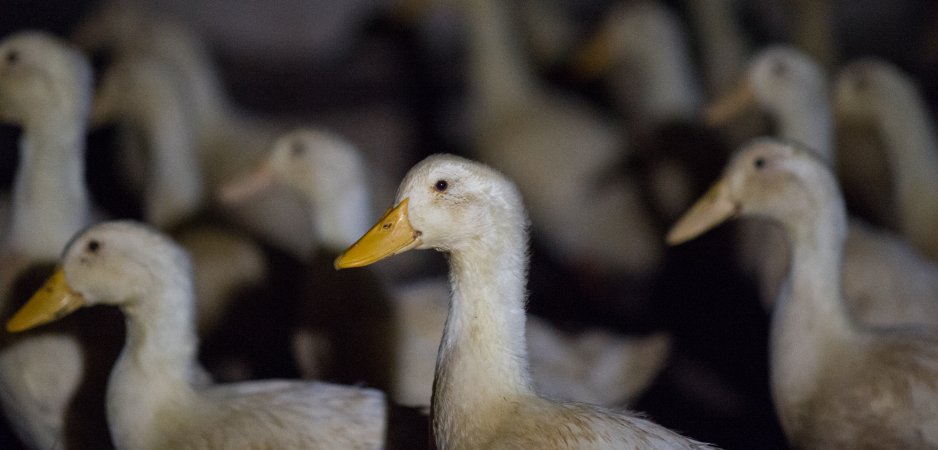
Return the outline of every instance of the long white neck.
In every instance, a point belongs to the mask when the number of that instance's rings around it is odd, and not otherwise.
[[[896,93],[897,97],[886,102],[883,109],[879,111],[878,117],[881,133],[886,146],[886,153],[892,169],[895,193],[903,234],[919,248],[930,248],[936,240],[934,236],[934,211],[938,206],[938,144],[936,140],[934,123],[925,105],[915,91],[910,91],[907,96]]]
[[[496,0],[461,0],[469,30],[469,81],[473,98],[477,102],[473,106],[477,115],[485,120],[501,121],[520,109],[530,105],[532,99],[536,97],[536,81],[519,46],[520,40],[515,34],[511,18],[507,10],[507,3]]]
[[[34,120],[25,124],[20,143],[20,160],[13,187],[9,232],[4,245],[31,257],[53,260],[57,258],[72,236],[87,224],[89,219],[89,198],[84,181],[85,171],[85,129],[84,116],[63,113],[44,116],[41,120]]]
[[[147,138],[149,158],[145,191],[145,217],[148,222],[164,229],[177,224],[193,215],[200,206],[204,195],[200,160],[197,152],[195,138],[191,133],[192,125],[182,122],[188,120],[186,116],[178,114],[178,105],[161,105],[158,98],[155,105],[142,125]]]
[[[475,242],[473,246],[450,254],[450,275],[453,291],[450,306],[438,355],[432,400],[434,433],[438,442],[465,442],[466,438],[491,430],[492,422],[500,419],[513,400],[525,395],[533,395],[528,369],[525,335],[525,285],[527,261],[525,236],[523,231],[509,234],[513,238],[500,240],[498,244],[488,241]]]
[[[126,318],[126,339],[124,348],[112,371],[107,393],[107,413],[114,441],[118,448],[148,448],[149,443],[158,442],[158,430],[163,429],[175,419],[165,412],[186,404],[193,398],[192,379],[197,368],[195,361],[197,338],[194,330],[192,281],[180,273],[174,283],[165,285],[161,290],[149,292],[152,297],[122,308]]]
[[[802,97],[794,98],[782,105],[778,105],[774,111],[778,127],[777,134],[781,138],[798,142],[811,148],[828,164],[833,164],[835,158],[833,140],[833,121],[830,103],[826,87],[822,87],[818,92],[808,93]]]
[[[790,415],[788,405],[798,405],[806,401],[813,393],[826,365],[833,363],[828,348],[852,337],[855,329],[841,294],[841,273],[843,244],[847,231],[845,207],[832,176],[828,175],[820,179],[812,179],[808,202],[813,207],[795,222],[785,225],[791,245],[790,275],[776,305],[771,327],[771,341],[772,387],[781,420],[786,428],[791,427],[796,419]]]

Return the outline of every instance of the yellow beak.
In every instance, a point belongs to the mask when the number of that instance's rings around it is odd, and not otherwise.
[[[707,124],[713,126],[721,125],[738,116],[749,107],[756,104],[755,92],[748,81],[743,81],[732,91],[719,98],[706,108],[704,115],[704,119]]]
[[[610,68],[613,63],[612,47],[614,42],[614,37],[608,28],[603,28],[593,36],[576,56],[574,60],[574,71],[577,76],[582,79],[589,80],[596,78]]]
[[[334,265],[336,269],[359,267],[366,266],[390,256],[413,249],[421,243],[419,237],[421,233],[413,229],[409,221],[407,209],[408,199],[405,198],[402,202],[389,211],[366,233],[335,260]]]
[[[671,229],[665,238],[669,245],[676,245],[688,241],[713,228],[730,218],[735,216],[739,211],[739,205],[729,197],[726,181],[722,180],[714,184],[678,221]]]
[[[63,269],[59,268],[30,299],[25,305],[20,308],[8,322],[6,327],[9,332],[21,332],[62,318],[86,304],[84,298],[79,294],[73,291],[66,280]]]

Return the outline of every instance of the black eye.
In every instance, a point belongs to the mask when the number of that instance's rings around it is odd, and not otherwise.
[[[19,58],[19,53],[15,50],[11,50],[6,54],[5,58],[8,63],[13,64],[17,62]]]
[[[302,142],[294,142],[291,148],[291,152],[293,156],[300,156],[305,153],[306,149]]]
[[[100,244],[97,240],[92,240],[88,242],[87,246],[87,250],[92,253],[97,253],[101,245]]]
[[[762,169],[765,165],[765,159],[760,157],[754,160],[754,166],[758,169]]]
[[[782,61],[775,61],[771,67],[772,74],[777,77],[785,76],[788,70],[787,65]]]
[[[445,191],[448,187],[448,184],[446,180],[439,180],[435,183],[434,187],[437,191],[441,192]]]

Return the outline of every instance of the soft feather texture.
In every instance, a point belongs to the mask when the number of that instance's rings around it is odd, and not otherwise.
[[[67,247],[61,260],[65,278],[71,290],[82,297],[86,305],[105,304],[117,306],[127,318],[127,337],[124,349],[113,370],[107,392],[107,413],[115,445],[119,448],[247,448],[254,447],[293,448],[381,448],[385,433],[386,404],[380,391],[314,382],[284,381],[265,381],[200,387],[195,385],[198,369],[195,359],[194,301],[189,259],[182,249],[165,236],[143,225],[130,222],[105,222],[82,232]]]
[[[618,448],[641,447],[681,448],[708,448],[628,412],[610,410],[584,404],[550,401],[538,396],[531,385],[525,336],[525,288],[527,265],[527,219],[518,189],[502,175],[487,166],[450,155],[434,155],[419,163],[407,174],[398,191],[397,203],[407,199],[409,223],[414,230],[416,249],[435,249],[449,253],[451,292],[450,308],[438,353],[432,403],[433,432],[439,448]]]
[[[771,371],[772,391],[781,423],[791,443],[798,448],[922,448],[938,446],[938,385],[933,381],[938,373],[938,336],[924,328],[868,328],[854,321],[841,294],[841,272],[843,244],[847,234],[846,212],[837,183],[828,166],[816,155],[797,144],[764,139],[749,143],[729,162],[725,174],[711,192],[675,228],[675,232],[702,216],[695,214],[719,204],[727,211],[725,217],[765,217],[783,226],[792,254],[790,273],[774,310],[771,332]],[[720,222],[713,221],[688,238]]]

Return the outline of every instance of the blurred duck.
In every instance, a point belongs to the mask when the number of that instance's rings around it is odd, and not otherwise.
[[[846,210],[834,176],[825,160],[796,143],[787,143],[766,138],[748,143],[730,162],[723,177],[675,224],[667,238],[671,245],[686,241],[733,217],[764,216],[783,226],[791,248],[792,261],[785,289],[781,291],[771,323],[770,351],[771,387],[779,419],[792,446],[799,448],[925,448],[938,446],[938,389],[933,381],[938,374],[938,336],[924,328],[869,328],[855,321],[841,293],[841,271],[847,227]]]
[[[412,249],[434,249],[448,253],[452,294],[438,354],[431,409],[434,437],[439,448],[620,448],[629,447],[672,448],[708,448],[627,411],[616,411],[580,403],[555,402],[538,395],[532,386],[525,335],[525,290],[527,263],[527,221],[519,190],[502,175],[486,166],[450,155],[434,155],[415,165],[403,180],[396,198],[396,206],[334,262],[337,268],[361,267]]]
[[[579,54],[576,69],[586,76],[603,75],[616,104],[629,119],[630,128],[644,129],[664,123],[676,121],[689,122],[698,116],[702,101],[683,25],[673,12],[656,0],[617,2],[606,14],[597,31]]]
[[[569,266],[587,267],[599,273],[647,276],[657,269],[663,250],[651,220],[643,210],[639,190],[633,181],[625,177],[619,177],[604,183],[601,176],[625,156],[624,134],[611,120],[577,99],[565,96],[540,84],[517,45],[508,4],[490,0],[459,0],[458,5],[468,27],[469,77],[469,103],[472,125],[479,133],[472,145],[478,158],[504,172],[518,184],[530,208],[535,237],[539,235],[553,258]],[[590,229],[590,233],[583,233],[584,225]]]
[[[200,335],[216,327],[221,315],[240,290],[261,284],[267,277],[267,261],[259,245],[239,233],[211,222],[203,213],[205,203],[202,170],[198,160],[197,142],[189,108],[171,67],[153,58],[138,56],[120,59],[108,67],[99,84],[92,110],[92,122],[99,123],[117,122],[136,145],[125,145],[119,150],[130,182],[142,192],[144,221],[161,229],[170,231],[192,256],[197,297],[197,304]]]
[[[938,260],[938,240],[934,232],[938,223],[938,187],[934,179],[938,174],[938,141],[936,141],[934,121],[916,83],[899,69],[886,61],[867,59],[851,63],[840,72],[835,85],[835,111],[839,121],[864,123],[872,126],[880,138],[880,151],[884,154],[891,176],[891,187],[869,179],[862,180],[861,184],[872,183],[893,196],[888,203],[893,204],[899,232],[918,250],[934,260]]]
[[[890,325],[906,323],[938,324],[938,302],[931,301],[938,293],[938,267],[929,262],[900,239],[857,220],[849,220],[847,237],[844,248],[843,277],[844,294],[859,319],[864,323]],[[767,49],[754,58],[749,70],[747,81],[743,81],[734,95],[716,103],[708,112],[711,122],[723,122],[754,102],[777,118],[779,137],[807,145],[830,166],[834,160],[832,117],[825,78],[818,67],[806,56],[793,49],[779,47]],[[757,274],[761,297],[766,307],[770,307],[778,297],[790,265],[783,233],[771,222],[743,222],[740,235],[742,263]],[[888,272],[887,282],[871,282]]]
[[[166,236],[146,226],[132,222],[106,222],[79,233],[66,247],[55,275],[7,323],[8,330],[17,332],[56,320],[84,306],[114,305],[126,316],[127,332],[124,349],[113,369],[107,389],[107,416],[114,445],[121,449],[194,448],[383,448],[386,432],[387,410],[383,394],[377,390],[314,382],[278,380],[204,386],[197,382],[198,365],[195,360],[197,341],[194,324],[194,297],[189,260],[184,251]]]
[[[205,187],[210,190],[257,163],[265,150],[288,125],[277,121],[255,117],[231,102],[225,92],[209,53],[197,36],[181,22],[148,10],[142,5],[125,2],[111,2],[83,21],[73,35],[73,40],[85,50],[97,52],[109,50],[116,59],[138,57],[153,58],[174,74],[185,102],[181,107],[190,109],[188,115],[193,125]],[[300,257],[308,253],[310,242],[304,232],[308,227],[302,205],[285,195],[265,195],[238,209],[224,208],[228,216],[275,246]]]
[[[274,145],[267,160],[252,174],[225,185],[221,193],[228,202],[245,201],[258,190],[279,183],[297,192],[309,203],[313,223],[318,225],[312,232],[327,250],[338,252],[367,230],[367,214],[375,214],[370,204],[369,172],[357,148],[335,134],[313,129],[299,129],[286,134]],[[668,335],[658,334],[640,339],[631,339],[598,329],[590,329],[578,334],[561,332],[544,320],[531,318],[526,329],[535,386],[552,397],[606,404],[617,404],[633,398],[649,384],[665,363],[670,342]],[[392,352],[390,391],[395,401],[409,405],[429,405],[435,360],[434,351],[438,347],[447,311],[449,288],[445,280],[425,280],[417,283],[369,282],[369,286],[386,291],[383,298],[365,300],[388,302],[390,309],[394,347],[387,350]],[[334,301],[344,304],[353,316],[374,308],[363,304],[361,309],[353,307],[359,300],[351,298],[347,288]],[[315,280],[315,294],[310,296],[313,311],[321,308],[322,283],[338,280],[334,276]],[[298,346],[304,352],[295,356],[300,360],[309,359],[309,346]],[[347,272],[341,272],[350,283],[362,283],[361,276],[349,279]],[[317,364],[307,363],[302,367],[317,367]],[[312,372],[304,375],[315,378],[318,374]],[[378,336],[387,343],[389,336]]]
[[[46,277],[44,270],[49,268],[70,238],[90,222],[90,201],[84,178],[85,164],[85,134],[91,101],[92,71],[89,62],[78,52],[55,37],[36,31],[21,31],[0,42],[0,120],[23,127],[19,145],[20,157],[10,202],[8,223],[0,245],[0,309],[6,317],[25,299],[36,276]],[[93,317],[94,324],[69,322],[53,329],[21,336],[0,338],[0,404],[24,446],[44,449],[81,444],[73,426],[75,420],[81,421],[86,432],[97,438],[91,445],[98,447],[106,445],[103,416],[94,411],[102,406],[103,398],[95,398],[93,390],[106,382],[106,369],[116,356],[116,349],[101,348],[95,353],[85,352],[88,337],[114,338],[109,333],[120,334],[120,322],[98,315]]]

